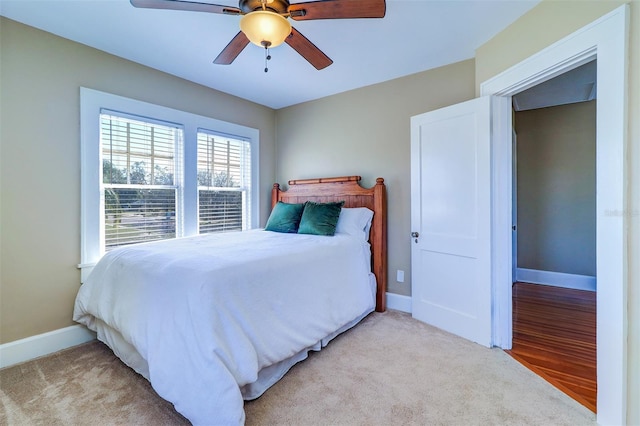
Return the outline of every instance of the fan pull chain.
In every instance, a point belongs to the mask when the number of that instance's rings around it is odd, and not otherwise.
[[[269,53],[269,49],[268,45],[265,45],[265,67],[264,72],[267,73],[268,71],[268,61],[271,60],[271,56]]]

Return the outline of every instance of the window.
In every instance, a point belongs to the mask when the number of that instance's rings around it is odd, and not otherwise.
[[[255,129],[81,87],[81,256],[82,282],[104,253],[118,246],[212,232],[237,231],[258,227],[258,178],[259,132]]]
[[[176,175],[178,169],[176,151],[182,148],[182,129],[176,127],[132,119],[110,112],[103,112],[100,116],[100,139],[102,155],[102,179],[101,194],[104,200],[102,211],[104,227],[105,251],[123,245],[176,237],[176,211],[177,198],[179,194]]]
[[[198,216],[200,233],[220,232],[246,229],[250,221],[251,209],[244,207],[250,204],[250,196],[251,168],[249,167],[251,155],[251,147],[249,142],[200,130],[197,137],[198,151],[197,155],[198,163],[197,171],[198,187]]]

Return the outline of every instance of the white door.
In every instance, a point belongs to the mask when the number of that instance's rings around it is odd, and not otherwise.
[[[412,313],[415,318],[488,347],[492,345],[491,300],[491,188],[490,173],[491,97],[484,97],[416,116],[411,118],[411,201],[412,249]]]

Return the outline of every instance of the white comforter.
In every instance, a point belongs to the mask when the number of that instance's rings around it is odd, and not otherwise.
[[[236,233],[207,235],[119,248],[104,256],[81,287],[76,300],[73,319],[95,330],[97,318],[121,333],[122,337],[135,348],[148,364],[151,384],[160,396],[172,402],[177,410],[195,424],[242,424],[244,420],[243,399],[239,387],[256,381],[260,369],[290,357],[373,309],[375,304],[369,283],[369,244],[347,235],[328,237],[279,233],[258,230]]]

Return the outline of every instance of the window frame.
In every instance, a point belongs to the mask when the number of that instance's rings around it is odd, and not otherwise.
[[[97,262],[104,254],[104,248],[101,242],[103,235],[103,224],[101,206],[101,190],[102,156],[100,140],[100,114],[103,109],[126,116],[133,116],[153,122],[170,123],[183,129],[183,149],[176,152],[181,170],[181,176],[176,178],[183,184],[178,187],[181,193],[182,204],[175,207],[182,218],[182,232],[176,236],[192,236],[198,233],[197,131],[198,129],[208,129],[249,141],[251,145],[251,209],[249,229],[258,227],[260,222],[259,149],[259,130],[167,107],[81,87],[80,92],[81,189],[81,260],[78,266],[81,270],[81,282],[83,282]]]
[[[246,185],[241,185],[238,187],[225,187],[201,186],[197,181],[198,207],[198,233],[207,233],[202,231],[200,228],[200,199],[201,191],[220,191],[239,192],[242,194],[243,204],[248,198],[251,203],[254,194],[250,187],[248,192]],[[250,158],[253,158],[253,147],[250,140],[247,140],[234,135],[225,134],[217,131],[203,128],[198,128],[197,138],[198,140],[202,133],[208,137],[216,137],[224,139],[230,139],[241,143],[242,144],[249,144]],[[250,210],[248,214],[243,212],[242,217],[242,230],[250,229],[252,227],[254,211]],[[245,178],[247,173],[243,171],[241,165],[241,183],[246,182]],[[253,178],[253,169],[251,167],[248,173],[251,181]],[[197,148],[199,151],[199,141],[197,141]],[[196,155],[196,161],[198,161],[198,152]],[[224,233],[229,231],[220,231]]]
[[[184,130],[182,126],[172,122],[168,122],[110,110],[101,107],[99,120],[102,121],[103,115],[115,117],[124,121],[132,120],[151,125],[169,127],[181,132],[173,137],[173,185],[167,185],[147,184],[144,185],[134,184],[130,182],[123,184],[110,184],[105,183],[103,178],[104,164],[104,154],[105,150],[102,141],[103,130],[101,123],[100,148],[100,164],[102,168],[100,172],[100,213],[102,218],[100,222],[100,247],[104,249],[103,255],[107,250],[107,243],[106,220],[104,217],[106,207],[105,192],[107,188],[150,189],[172,189],[175,191],[174,200],[176,209],[175,213],[175,237],[183,236],[183,219],[184,213],[182,208],[183,202],[184,189],[182,183],[183,170],[182,167],[182,153],[184,149]],[[136,155],[129,150],[126,155],[129,158]],[[160,238],[160,240],[170,238]],[[140,240],[138,243],[145,242]],[[153,164],[153,158],[150,163]]]

